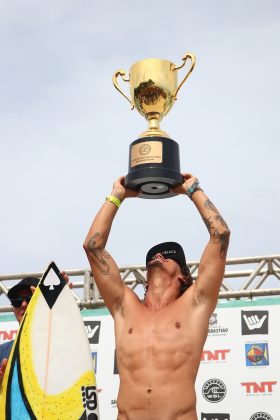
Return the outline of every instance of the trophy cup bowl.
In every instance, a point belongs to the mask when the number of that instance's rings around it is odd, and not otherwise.
[[[160,129],[159,123],[165,115],[169,112],[177,98],[178,92],[191,73],[195,65],[195,58],[193,54],[187,53],[182,57],[183,63],[178,67],[170,61],[159,59],[147,59],[136,62],[131,66],[128,79],[125,70],[117,70],[113,77],[114,86],[130,103],[133,110],[134,106],[138,111],[148,122],[148,129],[141,134],[138,138],[130,144],[128,173],[125,179],[125,186],[134,190],[139,190],[139,197],[153,199],[166,198],[176,195],[171,189],[184,181],[180,171],[179,145],[165,132]],[[178,86],[177,79],[178,70],[184,66],[188,59],[191,63],[188,73]],[[129,82],[131,99],[123,92],[118,83],[118,76],[121,76],[124,82]]]

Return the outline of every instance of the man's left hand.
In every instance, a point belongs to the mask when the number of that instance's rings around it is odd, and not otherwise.
[[[179,194],[186,194],[187,190],[192,186],[195,185],[193,184],[199,180],[193,175],[189,173],[182,173],[183,179],[184,177],[184,182],[181,184],[171,189],[174,193]]]

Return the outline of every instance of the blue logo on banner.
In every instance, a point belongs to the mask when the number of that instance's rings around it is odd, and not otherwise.
[[[268,343],[252,343],[248,344],[245,344],[246,362],[246,366],[265,366],[269,365],[269,360]]]
[[[91,352],[93,361],[94,372],[96,375],[97,371],[97,352]]]

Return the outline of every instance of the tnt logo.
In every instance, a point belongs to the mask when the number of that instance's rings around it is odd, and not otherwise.
[[[220,350],[216,350],[212,351],[208,350],[204,350],[202,353],[201,360],[203,362],[220,361],[224,361],[226,360],[226,356],[230,351],[230,349],[224,349]]]
[[[252,394],[257,394],[261,393],[263,394],[268,393],[272,393],[273,391],[273,386],[277,384],[277,381],[265,381],[263,382],[258,383],[256,382],[244,382],[240,384],[243,386],[244,386],[247,394],[254,393]]]
[[[17,330],[11,330],[9,331],[0,331],[0,340],[1,342],[5,341],[9,341],[14,339],[17,333]]]

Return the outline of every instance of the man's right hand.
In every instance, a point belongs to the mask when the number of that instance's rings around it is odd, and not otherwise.
[[[120,176],[114,183],[113,186],[112,195],[117,198],[121,201],[123,201],[125,198],[136,197],[139,195],[139,191],[135,191],[127,188],[124,186],[125,178],[124,176]]]
[[[8,361],[9,360],[5,358],[5,359],[2,360],[2,363],[0,369],[0,387],[2,384],[2,380],[3,382],[4,375]]]

